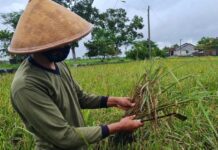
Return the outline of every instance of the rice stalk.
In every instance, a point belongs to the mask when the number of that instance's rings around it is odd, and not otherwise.
[[[160,125],[162,118],[174,116],[176,118],[182,121],[186,121],[187,117],[178,113],[178,109],[180,106],[190,102],[192,100],[176,92],[177,95],[171,95],[167,92],[174,87],[178,85],[181,89],[181,82],[194,77],[193,75],[187,75],[181,78],[177,78],[173,72],[162,65],[157,65],[154,60],[148,68],[149,69],[145,69],[145,72],[140,78],[133,90],[131,98],[131,101],[135,103],[134,107],[126,111],[125,116],[136,115],[135,119],[139,119],[143,122],[150,122],[152,127],[155,132]],[[132,142],[135,136],[131,133],[120,133],[115,136],[114,141],[116,143],[123,143],[121,144]],[[165,84],[161,81],[165,77],[170,77],[175,81]],[[165,103],[166,100],[170,100],[173,99],[175,100],[170,103]],[[180,96],[180,100],[174,98]]]

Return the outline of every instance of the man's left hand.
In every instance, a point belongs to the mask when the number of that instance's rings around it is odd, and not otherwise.
[[[127,110],[135,106],[135,103],[131,103],[130,100],[130,98],[128,97],[109,97],[107,102],[107,106],[110,107],[116,107],[120,108],[124,110]]]

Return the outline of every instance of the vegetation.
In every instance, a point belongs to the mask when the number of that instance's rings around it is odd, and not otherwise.
[[[0,61],[0,69],[17,69],[19,66],[19,64],[11,64],[3,62],[2,64]]]
[[[161,123],[157,129],[158,130],[152,130],[150,122],[145,122],[145,126],[134,133],[135,139],[132,143],[122,144],[118,146],[118,149],[171,149],[216,149],[218,146],[217,138],[218,140],[218,108],[217,90],[218,84],[218,73],[217,68],[218,62],[218,58],[214,57],[204,57],[200,58],[184,58],[160,59],[158,60],[158,64],[164,66],[174,74],[165,77],[161,84],[161,86],[167,85],[185,76],[191,75],[195,76],[181,82],[164,94],[166,97],[163,96],[162,102],[167,103],[172,103],[189,98],[192,100],[179,108],[179,112],[189,118],[183,122],[173,117],[162,118]],[[151,64],[150,61],[139,61],[129,63],[104,65],[92,66],[88,67],[72,68],[72,73],[74,77],[86,91],[100,95],[123,96],[131,96],[136,84],[140,78],[145,72],[145,68],[149,68]],[[31,133],[25,130],[25,128],[17,114],[13,110],[10,101],[10,85],[14,75],[12,74],[0,75],[0,149],[22,149],[26,150],[33,149],[34,143]],[[107,124],[118,120],[124,115],[123,111],[116,109],[102,109],[100,110],[84,110],[83,112],[86,125],[90,126],[102,124]],[[90,147],[90,149],[112,149],[115,145],[110,141],[114,138],[110,137]]]
[[[134,16],[131,21],[127,16],[126,10],[121,8],[117,9],[108,9],[104,12],[100,13],[99,10],[92,5],[95,0],[79,0],[75,1],[67,0],[53,0],[68,8],[79,15],[95,25],[95,27],[91,35],[91,40],[90,40],[84,44],[88,50],[88,51],[85,55],[90,58],[91,57],[96,57],[101,56],[102,60],[109,56],[116,56],[121,54],[121,50],[125,48],[127,50],[126,54],[127,58],[138,60],[148,58],[148,46],[147,41],[143,41],[139,40],[144,36],[140,31],[144,26],[143,22],[143,18],[139,16]],[[0,30],[0,57],[5,57],[9,55],[7,49],[9,45],[15,29],[17,25],[19,19],[23,11],[19,11],[17,12],[13,12],[0,15],[0,17],[3,21],[2,23],[8,27],[6,29]],[[218,39],[211,37],[204,37],[199,41],[196,49],[201,50],[218,50]],[[167,52],[171,49],[175,49],[179,45],[174,45],[171,47],[166,47],[161,50],[158,47],[155,42],[152,42],[152,57],[167,57]],[[79,46],[77,42],[72,42],[71,46],[73,57],[73,59],[76,59],[76,55],[75,48]],[[25,57],[18,56],[14,55],[11,63],[21,62]]]
[[[142,40],[144,41],[140,41],[134,42],[132,49],[126,52],[126,57],[130,59],[137,60],[142,60],[147,59],[149,58],[149,54],[148,41]],[[152,57],[165,57],[167,56],[167,52],[164,50],[160,50],[157,45],[156,43],[155,45],[155,43],[151,41],[151,48],[152,54],[151,52]]]
[[[8,54],[7,49],[9,45],[10,41],[10,40],[12,37],[12,33],[8,30],[1,30],[0,33],[0,39],[2,42],[2,48],[0,50],[0,59],[2,56],[2,58],[7,56]]]
[[[129,18],[127,18],[127,14],[125,9],[108,9],[106,12],[100,13],[98,9],[92,6],[94,0],[81,0],[77,1],[61,0],[53,0],[68,8],[96,26],[92,34],[92,40],[88,41],[85,45],[88,49],[86,56],[90,57],[103,56],[104,59],[107,56],[115,56],[121,53],[121,46],[127,46],[131,45],[133,41],[139,38],[143,37],[142,33],[138,33],[137,30],[143,28],[143,21],[142,17],[136,16],[129,22]],[[0,56],[4,56],[8,55],[7,50],[8,47],[19,19],[23,11],[8,13],[1,15],[4,24],[9,26],[13,31],[7,30],[0,30],[0,40],[3,44],[0,52]],[[76,55],[75,48],[78,47],[78,42],[72,42],[71,46],[73,57],[73,59],[76,59]],[[14,58],[20,58],[19,56]]]
[[[4,57],[9,55],[7,50],[9,45],[15,29],[16,29],[17,24],[20,17],[22,13],[22,11],[18,11],[20,12],[13,12],[4,14],[0,14],[0,18],[4,19],[3,20],[3,24],[6,25],[7,25],[8,29],[0,30],[0,41],[1,45],[0,50],[0,57]],[[22,60],[22,57],[16,56],[14,56],[14,59],[20,61],[18,60]]]
[[[206,37],[204,37],[199,41],[198,42],[196,49],[201,50],[217,50],[218,52],[218,38]]]
[[[104,59],[107,56],[115,56],[121,53],[121,47],[123,46],[127,46],[131,45],[133,41],[139,38],[143,37],[142,33],[138,33],[137,30],[142,29],[144,25],[143,26],[143,21],[142,17],[134,16],[134,17],[130,22],[125,9],[107,9],[107,11],[103,13],[98,15],[96,19],[95,24],[96,25],[92,33],[92,39],[86,43],[85,42],[85,46],[88,48],[88,52],[86,54],[88,57],[103,56]]]
[[[133,60],[122,58],[106,58],[103,62],[101,58],[93,58],[91,59],[78,59],[75,61],[67,60],[66,63],[70,66],[78,67],[81,66],[88,66],[97,65],[108,64],[112,64],[125,63],[130,62]]]
[[[101,58],[84,59],[82,59],[78,58],[76,61],[72,61],[71,59],[66,60],[66,62],[69,66],[73,67],[86,66],[98,65],[107,64],[114,64],[123,63],[132,62],[132,60],[130,59],[122,58],[118,57],[115,57],[111,58],[106,58],[103,62]],[[16,69],[18,68],[20,63],[12,64],[2,61],[4,62],[0,62],[0,69]]]
[[[74,1],[68,0],[53,0],[56,2],[64,6],[65,7],[69,8],[69,9],[77,14],[88,21],[94,24],[95,23],[95,19],[99,14],[99,10],[96,8],[92,6],[94,0],[78,0]],[[78,41],[71,43],[71,45],[72,55],[74,60],[76,60],[76,53],[75,48],[79,46],[78,43]]]

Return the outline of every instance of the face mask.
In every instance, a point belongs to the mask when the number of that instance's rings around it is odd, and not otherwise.
[[[44,52],[43,55],[51,62],[60,62],[66,59],[70,51],[70,48],[72,48],[68,45],[62,48],[58,48],[48,51]]]

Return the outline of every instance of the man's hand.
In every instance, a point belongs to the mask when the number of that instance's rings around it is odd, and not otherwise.
[[[140,120],[133,120],[135,116],[135,115],[131,116],[128,116],[122,119],[118,122],[110,124],[108,126],[110,134],[121,132],[125,131],[126,132],[132,132],[138,128],[144,125]]]
[[[130,98],[126,97],[109,97],[107,102],[107,106],[110,107],[116,107],[120,108],[124,110],[127,110],[133,107],[134,107],[135,103],[131,103],[130,100]]]

